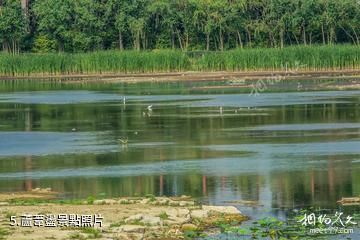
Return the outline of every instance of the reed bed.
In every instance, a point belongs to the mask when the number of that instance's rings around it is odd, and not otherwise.
[[[354,69],[358,69],[360,66],[360,47],[349,45],[332,45],[330,46],[294,46],[281,49],[279,48],[265,48],[243,49],[237,49],[224,52],[218,52],[205,54],[197,61],[196,70],[205,71],[248,71],[271,70],[293,71],[298,70],[331,70]]]
[[[78,53],[74,54],[58,53],[40,54],[28,53],[17,55],[0,54],[0,75],[5,76],[55,75],[86,74],[121,73],[145,73],[168,72],[193,71],[239,71],[286,70],[292,71],[297,70],[326,70],[359,69],[360,65],[360,47],[349,45],[334,45],[332,46],[300,46],[288,47],[283,49],[275,48],[236,49],[222,52],[202,52],[199,54],[194,54],[173,50],[159,50],[139,52],[140,51],[102,51],[87,53]]]
[[[180,51],[163,50],[159,51],[144,52],[132,51],[103,51],[87,53],[69,54],[64,53],[58,54],[53,53],[45,54],[36,54],[28,53],[17,55],[0,54],[0,75],[7,76],[22,76],[38,74],[49,75],[76,74],[91,74],[114,73],[141,73],[164,72],[173,72],[184,71],[190,67],[189,60],[185,53]]]

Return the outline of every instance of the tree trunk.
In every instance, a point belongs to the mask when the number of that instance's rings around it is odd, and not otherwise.
[[[210,45],[210,33],[206,33],[206,50],[209,51]]]
[[[302,28],[303,32],[302,30],[303,34],[303,41],[304,45],[307,45],[306,34],[305,26],[303,24]]]
[[[324,27],[322,23],[321,27],[322,37],[323,43],[325,46],[326,42],[324,30]]]
[[[284,48],[284,31],[282,28],[280,31],[280,47],[283,48]]]
[[[243,48],[243,44],[240,32],[238,30],[237,32],[238,39],[240,46],[240,48]]]
[[[252,42],[251,33],[249,29],[247,27],[246,30],[248,37],[248,41],[250,48],[252,46]]]
[[[138,51],[140,51],[140,31],[137,31],[135,41],[135,49]]]
[[[141,35],[143,48],[145,50],[147,48],[146,39],[146,32],[143,31]]]
[[[218,49],[217,43],[216,34],[214,34],[214,43],[215,47],[214,45],[215,49]]]
[[[222,31],[220,26],[219,33],[219,47],[222,52],[224,49],[224,44]]]
[[[122,52],[123,48],[123,40],[121,31],[119,31],[119,48]]]
[[[297,44],[298,45],[299,45],[299,41],[298,38],[294,32],[293,35]]]
[[[181,49],[183,50],[183,46],[181,37],[178,29],[177,31],[176,29],[179,43]]]
[[[352,42],[355,44],[357,44],[357,42],[353,36],[342,26],[339,27],[344,31],[347,36],[351,38]]]
[[[360,44],[359,37],[356,31],[352,25],[352,30],[355,36],[356,40],[356,44],[359,45]]]

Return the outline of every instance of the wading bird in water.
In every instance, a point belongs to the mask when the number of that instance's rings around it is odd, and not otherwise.
[[[128,142],[128,137],[126,137],[118,139],[118,141],[124,145],[126,145]]]

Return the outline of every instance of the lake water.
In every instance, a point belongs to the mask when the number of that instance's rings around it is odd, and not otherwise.
[[[148,194],[169,196],[190,195],[202,202],[225,205],[230,201],[254,201],[259,207],[237,205],[244,213],[257,217],[275,215],[281,218],[286,215],[286,209],[301,208],[310,206],[334,209],[340,208],[335,202],[343,197],[360,196],[360,91],[313,91],[322,81],[304,81],[300,89],[296,81],[284,81],[268,88],[257,96],[250,96],[248,90],[235,86],[230,82],[195,82],[90,84],[80,83],[25,81],[1,81],[0,86],[0,192],[27,191],[36,188],[49,188],[60,193],[61,198],[140,196]]]

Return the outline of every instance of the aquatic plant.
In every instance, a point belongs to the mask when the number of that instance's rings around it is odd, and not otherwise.
[[[300,222],[306,214],[316,213],[316,216],[320,216],[323,217],[327,215],[333,221],[337,218],[328,210],[324,210],[311,208],[309,209],[303,209],[299,211],[289,212],[286,221],[283,221],[273,217],[266,217],[253,222],[248,226],[241,226],[233,224],[220,224],[217,226],[221,229],[222,234],[214,238],[210,237],[203,238],[207,240],[222,239],[221,237],[226,237],[226,239],[239,239],[237,238],[246,239],[280,239],[278,240],[287,239],[329,239],[330,236],[340,236],[342,237],[347,236],[339,232],[338,233],[329,231],[329,226],[322,222],[314,221],[314,224],[304,225]],[[312,233],[311,229],[321,229],[324,231],[317,233]],[[352,214],[354,221],[358,220],[358,214]],[[345,228],[352,227],[350,224],[343,226],[339,226],[339,228],[343,227]],[[338,225],[333,225],[337,227]]]

